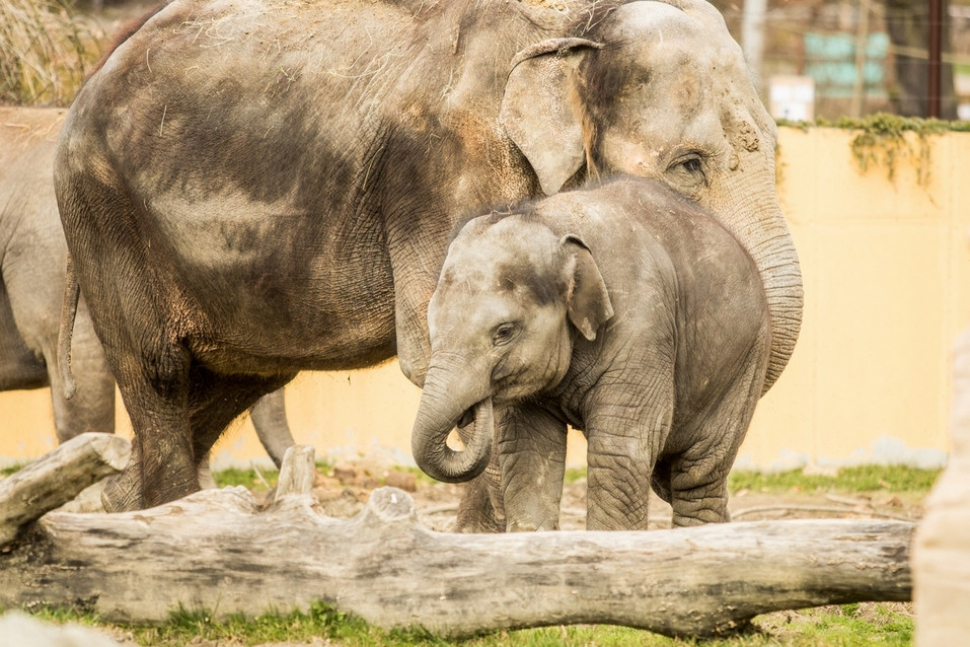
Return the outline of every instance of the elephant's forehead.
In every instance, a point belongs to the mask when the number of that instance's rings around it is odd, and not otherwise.
[[[611,34],[612,38],[635,40],[648,37],[650,43],[658,41],[662,45],[665,38],[682,39],[696,36],[699,29],[698,24],[680,9],[662,2],[631,2],[617,9],[610,22]]]
[[[703,87],[730,86],[748,74],[741,48],[727,31],[709,23],[703,23],[678,8],[659,2],[633,2],[620,8],[611,26],[609,40],[620,46],[635,69],[631,71],[631,77],[648,76],[651,84]],[[697,74],[685,78],[684,74],[692,71]]]
[[[531,226],[511,218],[498,224],[456,239],[449,252],[443,271],[443,284],[445,289],[462,291],[471,294],[494,293],[508,293],[530,295],[543,301],[548,299],[558,275],[555,271],[559,247],[557,240],[548,229]]]

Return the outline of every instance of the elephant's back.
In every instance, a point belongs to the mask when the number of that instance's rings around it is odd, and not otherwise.
[[[0,107],[0,231],[5,242],[4,248],[9,250],[14,230],[23,233],[24,228],[43,232],[44,240],[53,236],[62,240],[53,183],[53,163],[57,138],[66,113],[64,109],[46,108]],[[60,256],[66,256],[66,248],[63,243],[59,246],[64,249]]]

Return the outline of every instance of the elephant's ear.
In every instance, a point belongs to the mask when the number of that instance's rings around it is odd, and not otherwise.
[[[601,325],[610,319],[614,313],[611,301],[604,280],[590,251],[582,239],[575,235],[569,234],[561,238],[561,243],[575,261],[567,295],[567,311],[569,319],[584,336],[589,341],[595,340],[597,331]]]
[[[556,193],[582,166],[586,155],[583,127],[583,112],[576,86],[577,69],[582,57],[592,49],[600,49],[602,44],[579,38],[562,38],[543,41],[521,51],[513,59],[498,120],[510,138],[523,153],[536,173],[543,191],[547,196]]]

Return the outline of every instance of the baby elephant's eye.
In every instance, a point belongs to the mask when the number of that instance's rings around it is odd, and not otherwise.
[[[517,326],[513,323],[502,323],[493,330],[492,337],[493,345],[500,346],[509,343],[514,337],[517,331]]]

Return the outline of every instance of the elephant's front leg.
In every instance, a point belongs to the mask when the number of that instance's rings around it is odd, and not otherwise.
[[[506,518],[506,528],[508,532],[519,531],[554,530],[559,529],[559,517],[565,467],[566,445],[566,424],[534,405],[507,407],[496,430],[499,437],[495,447],[499,450]]]
[[[501,468],[499,464],[499,452],[497,446],[497,438],[495,438],[489,463],[484,472],[464,485],[458,509],[455,530],[464,533],[500,533],[506,531],[506,519],[501,486]]]
[[[664,384],[651,389],[645,402],[622,402],[625,398],[595,407],[588,419],[586,433],[588,442],[587,457],[588,468],[587,530],[646,530],[648,522],[648,506],[653,465],[670,431],[672,421],[674,397],[671,384]]]

